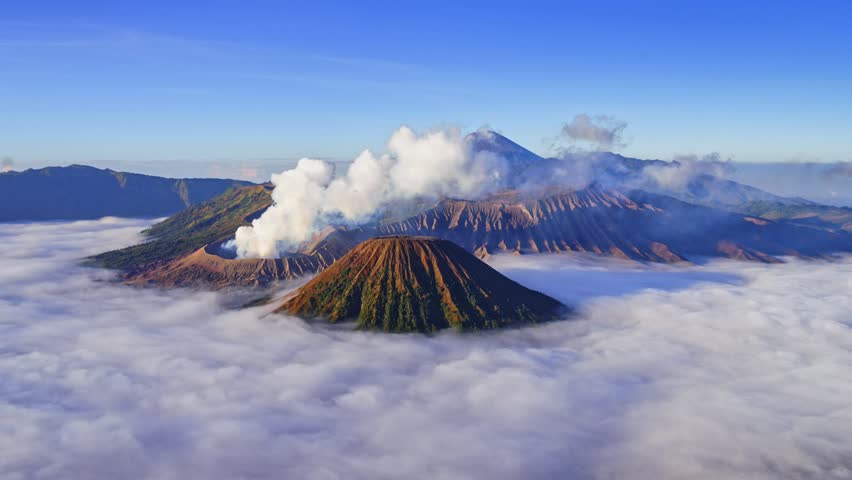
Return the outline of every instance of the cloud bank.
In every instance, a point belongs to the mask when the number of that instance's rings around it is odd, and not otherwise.
[[[443,195],[472,196],[501,184],[503,171],[501,161],[496,155],[485,153],[474,153],[457,130],[438,130],[419,135],[407,127],[400,127],[388,140],[386,153],[378,156],[366,149],[353,161],[342,175],[335,176],[332,163],[306,158],[299,161],[295,168],[271,177],[275,187],[272,196],[274,204],[249,227],[239,227],[232,245],[236,250],[238,257],[276,257],[306,241],[331,219],[348,223],[364,222],[374,216],[378,210],[393,202],[422,197],[434,198]]]
[[[356,479],[379,478],[583,478],[849,478],[851,471],[852,325],[848,278],[852,278],[852,259],[771,266],[718,261],[702,267],[643,266],[571,256],[497,257],[494,265],[512,277],[566,301],[580,302],[576,319],[533,328],[483,335],[381,335],[333,329],[267,313],[263,308],[235,311],[223,308],[224,294],[130,288],[108,282],[111,273],[74,266],[80,256],[136,242],[140,221],[112,220],[95,222],[1,225],[0,281],[0,478],[69,478],[254,478]]]

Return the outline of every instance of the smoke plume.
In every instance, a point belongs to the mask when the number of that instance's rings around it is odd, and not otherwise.
[[[4,172],[8,172],[14,170],[14,162],[12,158],[7,156],[3,157],[0,161],[0,173]]]
[[[332,164],[319,160],[305,158],[299,161],[295,168],[271,177],[276,189],[272,192],[273,205],[249,227],[239,227],[232,243],[239,257],[274,257],[308,240],[323,224],[333,220],[345,223],[359,223],[368,220],[391,202],[421,197],[454,196],[474,196],[501,185],[504,175],[500,157],[490,153],[475,153],[464,140],[458,130],[439,130],[420,135],[407,127],[400,127],[389,139],[386,153],[377,155],[367,149],[359,155],[342,175],[336,176]]]

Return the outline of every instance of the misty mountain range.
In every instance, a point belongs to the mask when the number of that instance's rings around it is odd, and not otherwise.
[[[71,220],[94,219],[106,216],[137,217],[154,217],[173,214],[188,207],[220,195],[231,188],[251,185],[251,182],[222,179],[174,179],[102,169],[81,165],[72,165],[67,167],[50,167],[0,173],[0,221]]]
[[[561,159],[540,157],[495,132],[478,132],[466,138],[476,151],[494,153],[512,166],[511,184],[505,190],[474,199],[449,198],[414,201],[387,208],[377,220],[361,225],[331,225],[297,250],[273,258],[236,258],[223,244],[232,238],[236,228],[258,218],[271,204],[270,185],[252,185],[238,188],[186,210],[149,229],[152,241],[93,257],[95,263],[123,270],[126,281],[139,284],[224,286],[265,286],[325,269],[364,240],[383,235],[427,235],[450,240],[481,257],[502,252],[519,254],[584,252],[650,262],[676,262],[716,256],[763,262],[779,262],[782,256],[818,257],[852,249],[852,209],[824,206],[803,199],[783,197],[713,175],[715,165],[645,161],[604,152],[573,154]]]

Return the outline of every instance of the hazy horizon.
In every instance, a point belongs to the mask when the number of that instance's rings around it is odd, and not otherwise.
[[[747,162],[729,159],[724,161],[732,168],[726,169],[724,178],[762,189],[786,197],[799,197],[812,201],[829,205],[852,207],[852,162],[813,162],[798,160],[782,162]],[[318,158],[310,155],[295,158],[257,159],[234,160],[230,159],[177,159],[169,161],[115,161],[20,163],[9,157],[4,165],[4,171],[33,169],[78,164],[119,171],[172,178],[215,178],[243,180],[259,183],[268,182],[273,174],[277,174],[295,167],[300,158]],[[320,159],[337,164],[337,171],[344,171],[360,151],[347,159]],[[683,156],[677,156],[663,161],[673,161]]]

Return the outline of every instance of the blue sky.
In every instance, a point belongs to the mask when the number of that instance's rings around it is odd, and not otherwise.
[[[0,13],[0,156],[10,156],[19,164],[65,164],[74,162],[281,159],[309,156],[347,160],[365,147],[380,149],[389,134],[402,123],[420,129],[451,124],[468,130],[487,125],[540,153],[547,153],[564,123],[580,113],[610,115],[628,123],[624,155],[668,159],[677,154],[702,154],[714,151],[740,161],[852,161],[852,5],[848,2],[367,2],[188,1],[182,2],[50,2],[6,0]]]

